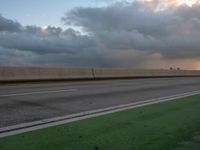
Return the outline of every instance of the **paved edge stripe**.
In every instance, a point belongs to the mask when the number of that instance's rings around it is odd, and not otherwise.
[[[174,95],[165,97],[157,98],[148,100],[137,102],[121,105],[110,107],[102,109],[98,109],[96,110],[79,113],[65,116],[52,118],[50,119],[46,119],[29,123],[25,123],[17,125],[0,128],[0,138],[24,133],[41,129],[51,127],[69,123],[77,121],[95,117],[104,115],[116,112],[118,112],[130,109],[141,107],[154,104],[170,101],[177,99],[177,100],[182,98],[192,96],[198,94],[200,94],[200,91],[193,91],[195,92],[190,92],[179,94]]]
[[[0,97],[9,97],[20,96],[24,96],[38,94],[44,94],[53,93],[68,92],[74,92],[79,90],[77,89],[60,89],[62,90],[48,91],[37,91],[33,92],[21,93],[13,93],[2,95],[0,95]]]

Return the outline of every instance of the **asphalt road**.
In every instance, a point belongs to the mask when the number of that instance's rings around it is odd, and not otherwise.
[[[58,117],[82,112],[92,110],[125,104],[157,98],[178,94],[200,90],[200,78],[173,78],[151,79],[122,80],[93,81],[77,82],[48,83],[36,84],[26,84],[7,86],[0,86],[0,128],[12,125],[31,122],[54,117]]]

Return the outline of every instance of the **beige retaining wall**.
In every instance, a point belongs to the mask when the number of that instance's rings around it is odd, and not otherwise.
[[[29,67],[0,67],[0,82],[15,81],[27,81],[32,80],[30,81],[39,80],[70,80],[75,79],[73,80],[82,79],[93,79],[116,78],[147,77],[160,77],[181,76],[200,76],[200,71],[178,70],[142,70],[120,69],[88,69],[66,68],[49,68]]]
[[[53,80],[72,79],[89,79],[93,78],[92,74],[91,69],[84,69],[66,68],[44,68],[26,67],[0,67],[0,81],[13,81],[24,80],[22,81],[29,80]]]
[[[200,71],[196,71],[182,70],[128,70],[122,69],[118,70],[112,69],[95,69],[95,77],[98,78],[109,78],[126,77],[154,77],[177,76],[200,76]]]

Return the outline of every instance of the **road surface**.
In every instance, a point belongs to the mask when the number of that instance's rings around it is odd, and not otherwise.
[[[91,81],[79,82],[67,82],[32,84],[26,84],[7,86],[0,85],[0,128],[18,124],[31,122],[36,121],[78,113],[86,111],[94,110],[104,108],[141,101],[173,95],[178,94],[200,90],[200,78],[196,77],[197,78],[170,78],[148,79],[122,80]]]

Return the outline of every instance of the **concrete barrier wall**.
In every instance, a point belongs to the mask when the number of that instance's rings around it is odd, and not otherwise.
[[[0,67],[0,81],[13,81],[24,80],[22,81],[31,80],[54,80],[73,79],[89,79],[93,78],[92,72],[91,69],[84,69],[66,68],[44,68],[26,67]]]
[[[127,77],[125,78],[134,77],[159,77],[182,76],[200,76],[200,71],[196,71],[182,70],[128,70],[122,69],[118,70],[112,69],[95,69],[95,77],[98,78],[107,78],[105,77],[112,78],[116,78]]]
[[[73,80],[84,79],[94,79],[115,78],[125,78],[144,77],[163,77],[184,76],[200,76],[200,71],[178,70],[142,70],[120,69],[88,69],[66,68],[51,68],[21,67],[0,67],[0,82],[19,81],[27,81],[54,80],[70,80],[75,79]]]

